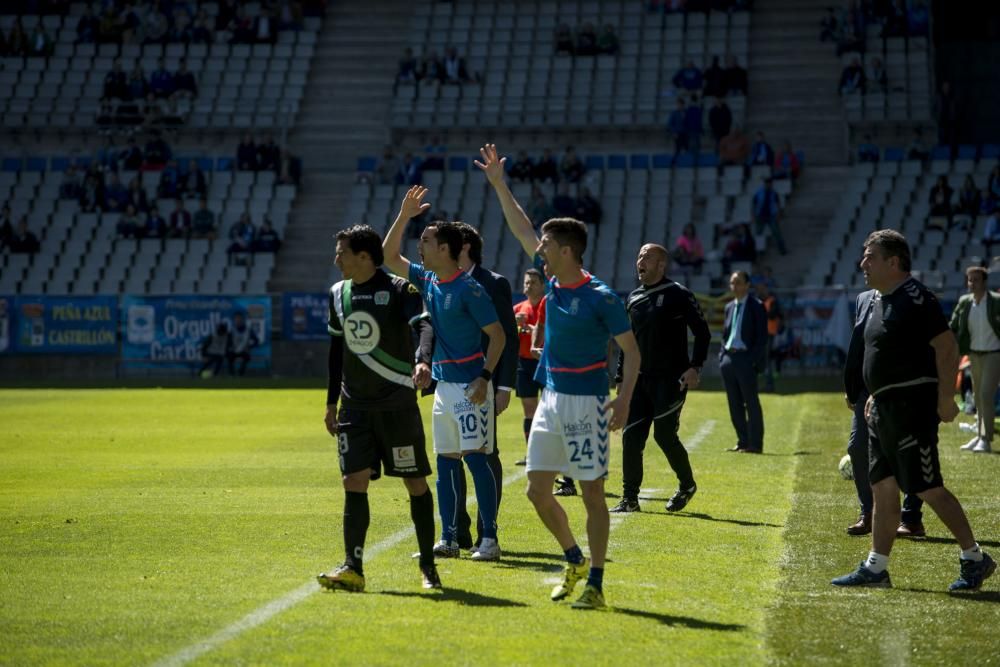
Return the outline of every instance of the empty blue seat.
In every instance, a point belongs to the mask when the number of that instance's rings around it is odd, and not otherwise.
[[[903,149],[898,147],[887,147],[884,152],[883,159],[889,162],[899,162],[903,161],[905,154]]]
[[[713,153],[701,153],[698,157],[697,163],[699,167],[718,167],[718,156]]]
[[[50,160],[50,167],[52,171],[62,172],[66,171],[69,165],[69,158],[64,156],[52,156]]]
[[[695,157],[691,152],[685,152],[676,156],[676,158],[673,166],[680,168],[689,168],[694,167],[696,162]]]
[[[983,159],[993,159],[1000,158],[1000,144],[985,144],[982,146],[981,157]]]
[[[228,157],[221,157],[217,158],[216,165],[216,171],[233,171],[233,159]]]
[[[30,172],[43,172],[47,171],[48,161],[45,157],[28,157],[26,163],[26,170]]]
[[[2,164],[2,170],[5,172],[19,172],[21,168],[21,158],[4,158]]]
[[[652,167],[655,169],[671,168],[673,163],[674,156],[671,154],[666,154],[661,153],[652,155]]]
[[[804,151],[802,150],[797,150],[799,151],[795,151],[796,159],[797,157],[800,167],[805,165],[804,155]]]
[[[630,157],[630,169],[635,169],[648,170],[650,167],[650,159],[648,154],[632,154]]]
[[[975,160],[978,152],[978,147],[975,145],[960,145],[958,151],[958,159]]]
[[[449,171],[454,171],[459,172],[464,171],[468,171],[470,166],[470,162],[468,158],[463,156],[451,156],[448,160],[448,167]]]
[[[605,168],[605,158],[601,155],[587,155],[584,162],[587,170],[599,170],[603,171]]]
[[[210,172],[214,171],[214,160],[211,158],[201,157],[197,158],[197,162],[201,170],[205,172]]]
[[[362,172],[374,172],[376,167],[376,158],[371,156],[364,156],[357,159],[357,171]]]
[[[625,170],[627,164],[625,155],[616,154],[616,155],[608,155],[607,165],[608,169]]]
[[[951,151],[949,146],[938,145],[933,148],[931,152],[931,159],[936,161],[939,160],[951,160]]]

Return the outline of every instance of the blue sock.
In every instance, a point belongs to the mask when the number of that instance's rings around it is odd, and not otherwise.
[[[438,455],[437,460],[438,473],[437,486],[437,493],[439,513],[442,528],[441,539],[450,542],[456,541],[457,525],[457,499],[460,482],[458,476],[462,473],[460,460]]]
[[[591,567],[588,575],[587,585],[596,587],[600,591],[602,591],[604,568]]]
[[[482,453],[467,454],[464,459],[471,473],[478,503],[478,510],[482,519],[483,527],[482,538],[497,539],[497,525],[496,521],[498,510],[496,481],[489,467],[486,454]]]
[[[574,544],[574,546],[564,551],[567,562],[576,565],[578,565],[584,562],[584,556],[579,546]]]

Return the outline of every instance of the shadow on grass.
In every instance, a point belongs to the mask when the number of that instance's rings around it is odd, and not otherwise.
[[[932,590],[916,588],[904,588],[896,587],[896,590],[915,593],[938,595],[958,600],[966,600],[974,602],[1000,603],[1000,591],[988,591],[982,590],[970,592],[951,592],[943,590]]]
[[[784,528],[784,525],[735,519],[721,518],[702,513],[685,512],[647,512],[650,514],[656,514],[674,516],[682,518],[690,518],[718,522],[728,523],[736,525],[751,527],[761,527]]]
[[[508,550],[504,549],[502,553],[504,560],[511,557],[516,558],[531,558],[555,561],[561,565],[564,561],[563,557],[553,553],[531,552],[521,552]]]
[[[440,592],[427,591],[423,593],[406,591],[382,591],[377,594],[398,597],[416,598],[436,602],[452,602],[475,607],[527,607],[527,604],[502,598],[488,596],[473,592],[455,588],[451,588],[446,585]]]
[[[676,626],[681,626],[694,629],[700,629],[724,631],[742,631],[747,627],[739,624],[728,624],[702,620],[690,617],[672,615],[626,608],[616,607],[610,610],[625,615],[653,620],[665,625]]]
[[[952,537],[943,537],[932,536],[920,538],[897,538],[897,541],[902,540],[907,542],[922,543],[956,545],[956,540]],[[977,540],[978,544],[982,547],[1000,548],[1000,542],[996,541],[982,540]]]

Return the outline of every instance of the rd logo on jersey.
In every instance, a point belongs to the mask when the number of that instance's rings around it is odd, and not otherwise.
[[[372,352],[378,345],[380,341],[380,328],[378,323],[372,315],[364,311],[354,311],[344,321],[344,338],[349,350],[357,355],[366,355]]]

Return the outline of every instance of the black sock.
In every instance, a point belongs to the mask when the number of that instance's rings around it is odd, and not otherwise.
[[[420,554],[420,566],[432,565],[434,561],[433,549],[435,533],[434,518],[434,504],[432,492],[428,489],[422,496],[410,496],[410,510],[417,537]]]
[[[532,422],[532,418],[525,418],[523,421],[523,429],[526,443],[528,439]]]
[[[345,491],[345,502],[343,516],[343,527],[346,556],[345,563],[358,573],[363,575],[363,558],[364,544],[370,520],[368,497],[367,493]]]

